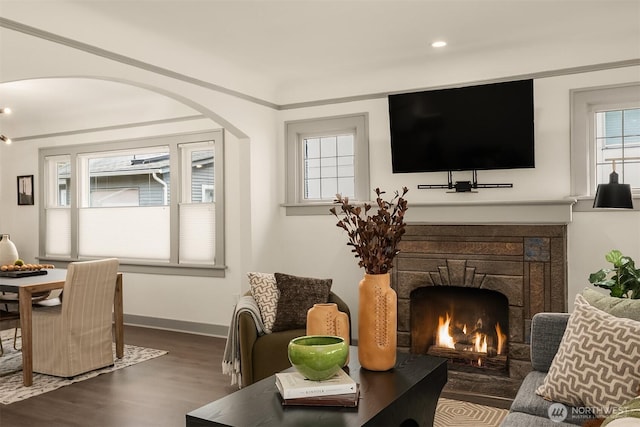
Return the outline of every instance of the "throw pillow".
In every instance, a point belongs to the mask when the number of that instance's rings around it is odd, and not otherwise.
[[[327,303],[332,282],[332,279],[320,279],[296,276],[279,273],[275,273],[276,282],[279,293],[279,297],[277,306],[276,319],[273,328],[273,332],[294,329],[301,329],[305,328],[306,324],[307,311],[315,304],[320,303]]]
[[[615,317],[590,305],[582,295],[576,295],[574,311],[570,316],[563,338],[546,377],[536,392],[546,399],[578,407],[589,407],[607,413],[637,395],[640,384],[640,372],[637,367],[640,360],[640,322],[631,319]]]
[[[265,329],[265,333],[271,333],[275,320],[279,294],[274,274],[254,272],[247,273],[249,281],[251,293],[257,303]]]
[[[609,296],[590,288],[585,288],[582,294],[588,303],[593,306],[617,317],[624,317],[639,321],[640,321],[640,299],[619,298]]]

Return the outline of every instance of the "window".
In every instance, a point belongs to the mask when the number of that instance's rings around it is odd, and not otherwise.
[[[326,204],[332,204],[337,192],[354,200],[369,201],[369,162],[368,155],[367,114],[356,115],[297,121],[286,123],[287,180],[286,203],[288,215],[327,213]]]
[[[202,133],[188,134],[81,146],[61,147],[42,149],[40,154],[44,172],[43,197],[45,203],[41,229],[45,230],[40,250],[40,258],[62,260],[86,259],[113,256],[118,257],[123,265],[142,266],[165,266],[183,275],[187,266],[191,271],[186,274],[222,275],[224,267],[222,209],[222,163],[215,163],[215,158],[222,158],[222,130]]]
[[[616,164],[616,171],[619,175],[620,182],[631,184],[633,192],[640,192],[640,84],[622,84],[624,85],[576,90],[571,91],[571,190],[573,195],[593,198],[598,184],[608,182],[614,159]],[[584,208],[578,205],[578,211]]]
[[[355,198],[354,141],[354,134],[348,134],[316,137],[303,138],[303,155],[304,169],[302,178],[304,183],[303,200],[308,201],[319,200],[333,200],[338,193],[351,198]]]
[[[631,185],[632,189],[636,190],[640,189],[640,108],[633,108],[629,109],[619,109],[600,111],[596,110],[594,115],[595,125],[596,169],[596,183],[608,183],[613,162],[615,162],[620,181]]]

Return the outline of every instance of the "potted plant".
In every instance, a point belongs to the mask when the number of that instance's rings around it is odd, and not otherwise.
[[[589,275],[589,282],[596,286],[610,290],[611,297],[640,299],[640,269],[636,269],[635,264],[632,258],[624,255],[618,250],[614,249],[605,255],[605,259],[614,266],[611,268],[603,268]]]
[[[365,274],[359,285],[358,334],[358,353],[361,366],[367,369],[381,371],[390,369],[395,365],[397,341],[397,295],[390,285],[390,277],[389,272],[392,268],[395,256],[399,253],[398,245],[405,231],[404,215],[408,208],[405,196],[408,190],[405,186],[401,195],[396,191],[394,197],[387,201],[382,198],[385,192],[375,188],[377,209],[367,202],[362,206],[355,206],[350,203],[348,198],[337,194],[334,203],[340,204],[340,212],[334,207],[329,211],[340,220],[336,225],[346,231],[348,236],[348,246],[352,247],[352,251],[359,260],[357,264],[365,269]]]

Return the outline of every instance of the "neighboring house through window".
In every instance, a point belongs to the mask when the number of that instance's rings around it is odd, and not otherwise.
[[[223,275],[224,259],[222,212],[222,163],[214,160],[222,158],[223,143],[221,130],[201,133],[186,134],[107,143],[42,149],[40,155],[44,173],[42,189],[44,203],[41,230],[45,231],[41,239],[40,258],[62,260],[87,259],[114,256],[120,258],[122,265],[151,265],[176,269],[183,275],[186,267],[192,269],[192,274]]]
[[[366,114],[353,115],[285,122],[287,175],[286,182],[286,201],[287,215],[327,213],[326,205],[332,203],[338,193],[348,197],[352,200],[369,201],[369,184],[368,123]]]

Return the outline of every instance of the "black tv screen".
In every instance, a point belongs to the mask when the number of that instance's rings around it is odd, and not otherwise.
[[[524,168],[534,168],[534,104],[532,79],[508,82],[392,95],[388,96],[391,134],[392,168],[394,173]]]

